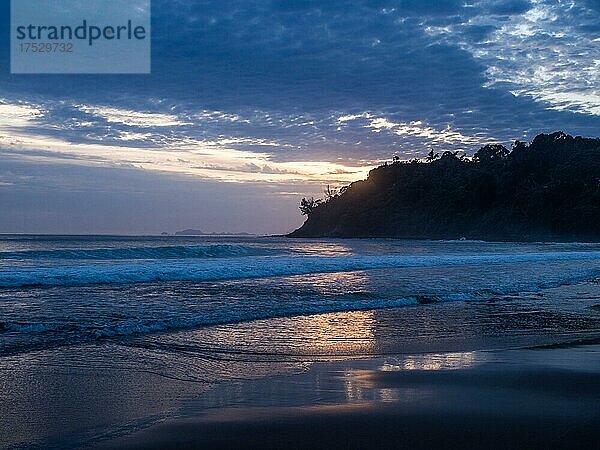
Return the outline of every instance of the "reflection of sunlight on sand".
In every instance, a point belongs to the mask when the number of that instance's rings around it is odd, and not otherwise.
[[[160,366],[170,366],[169,373],[185,373],[185,378],[209,382],[238,378],[241,374],[248,379],[269,375],[305,371],[314,361],[333,360],[340,360],[372,354],[375,346],[375,318],[373,312],[342,312],[316,315],[261,320],[240,324],[217,326],[158,337],[164,342],[159,346],[165,349],[164,341],[173,339],[175,343],[174,351],[160,352]],[[143,351],[149,353],[147,342]]]
[[[365,375],[363,371],[348,372],[343,379],[344,383],[346,397],[346,401],[351,403],[358,402],[376,401],[389,402],[411,402],[420,401],[430,397],[431,395],[428,391],[411,387],[383,387],[374,382],[370,377]]]
[[[374,346],[374,336],[375,318],[373,312],[355,311],[263,320],[229,326],[214,327],[194,333],[197,340],[216,348],[225,348],[243,353],[247,350],[269,356],[270,360],[294,356],[323,356],[330,357],[371,354]]]
[[[399,389],[397,388],[378,388],[379,400],[386,402],[395,402],[420,399],[423,399],[425,396],[423,392],[416,389],[410,388]]]
[[[460,353],[448,353],[432,354],[414,355],[390,362],[388,361],[381,366],[379,370],[384,371],[421,370],[448,370],[469,368],[475,366],[483,361],[483,355],[475,352],[464,352]]]
[[[412,402],[424,400],[432,395],[428,390],[419,388],[404,386],[400,378],[393,383],[398,383],[398,387],[389,387],[390,379],[385,386],[377,379],[377,372],[398,372],[419,370],[424,371],[431,371],[452,370],[470,368],[483,362],[485,358],[480,352],[463,352],[461,353],[449,353],[414,355],[399,358],[387,359],[376,371],[370,370],[354,370],[346,372],[342,378],[344,385],[347,402],[359,402],[376,400],[386,402]]]
[[[375,321],[373,312],[344,312],[338,313],[300,317],[294,319],[296,338],[302,341],[307,353],[330,355],[368,354],[372,351],[374,344],[374,331]]]

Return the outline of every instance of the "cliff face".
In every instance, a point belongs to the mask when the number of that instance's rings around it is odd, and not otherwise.
[[[340,194],[307,210],[308,218],[303,226],[288,236],[293,237],[388,237],[418,239],[456,239],[461,238],[495,240],[587,240],[600,241],[600,139],[575,138],[559,132],[548,135],[540,134],[528,145],[516,142],[511,152],[499,145],[488,145],[477,152],[472,159],[459,157],[447,151],[440,157],[430,154],[429,162],[399,162],[373,169],[366,180],[353,183]]]

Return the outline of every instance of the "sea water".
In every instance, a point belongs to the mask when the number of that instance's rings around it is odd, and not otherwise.
[[[321,313],[377,310],[407,307],[419,308],[447,302],[485,302],[509,295],[532,295],[545,289],[597,280],[600,275],[600,244],[572,243],[493,243],[468,241],[340,240],[297,240],[279,237],[185,237],[37,236],[5,236],[0,236],[0,356],[15,355],[26,352],[111,338],[113,342],[130,337],[199,329],[212,325],[241,323],[261,319],[302,316]]]

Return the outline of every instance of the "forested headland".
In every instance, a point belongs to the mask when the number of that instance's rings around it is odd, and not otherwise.
[[[367,179],[337,190],[328,188],[325,199],[303,199],[299,209],[308,217],[303,226],[288,236],[296,237],[386,237],[416,239],[553,240],[600,241],[600,139],[573,137],[561,132],[540,134],[529,144],[517,140],[510,149],[498,144],[487,144],[471,156],[448,151],[438,154],[431,151],[426,159],[406,161],[395,160],[371,171]]]

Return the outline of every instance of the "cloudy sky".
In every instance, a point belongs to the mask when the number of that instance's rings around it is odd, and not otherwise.
[[[152,0],[152,75],[10,75],[9,1],[1,0],[0,22],[0,232],[53,233],[152,233],[190,228],[227,232],[284,233],[302,224],[297,207],[301,196],[320,194],[326,184],[340,186],[365,177],[369,169],[397,155],[403,158],[421,157],[431,149],[461,149],[471,153],[486,142],[495,141],[508,144],[515,139],[529,140],[538,133],[560,130],[577,135],[600,137],[600,0],[320,0]]]

